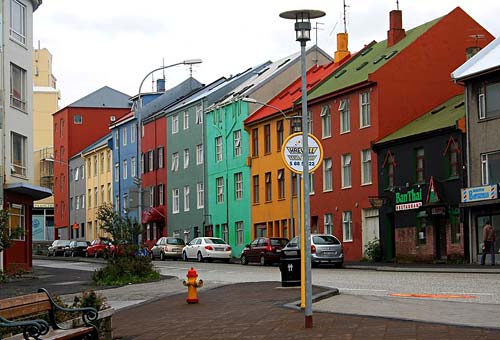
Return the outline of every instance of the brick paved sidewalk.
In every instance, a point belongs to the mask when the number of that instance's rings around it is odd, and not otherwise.
[[[233,284],[209,290],[200,289],[199,294],[200,304],[189,305],[185,302],[186,294],[169,296],[155,301],[118,311],[113,317],[114,336],[121,340],[176,339],[307,339],[454,339],[500,339],[500,331],[487,329],[460,327],[419,322],[401,321],[381,318],[352,316],[317,312],[313,314],[314,328],[304,329],[304,312],[282,307],[287,303],[298,300],[300,296],[300,290],[296,288],[281,288],[279,282]],[[314,287],[313,294],[321,292],[322,288]]]

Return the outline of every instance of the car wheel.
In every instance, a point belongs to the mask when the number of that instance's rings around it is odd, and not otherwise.
[[[266,256],[262,255],[260,257],[260,264],[261,266],[265,266],[267,264],[266,261],[265,257]]]
[[[165,256],[163,252],[161,252],[160,255],[160,260],[163,261],[165,260]]]
[[[75,251],[71,252],[71,257],[75,257],[75,252],[73,252]]]
[[[70,255],[68,253],[64,252],[63,255],[64,257],[68,257]]]
[[[247,265],[248,264],[248,260],[245,255],[242,255],[240,259],[240,263],[243,265]]]
[[[203,256],[202,256],[201,252],[198,252],[197,257],[198,262],[203,262],[204,260]]]
[[[186,252],[183,252],[182,257],[183,260],[187,262],[188,260],[188,258]]]

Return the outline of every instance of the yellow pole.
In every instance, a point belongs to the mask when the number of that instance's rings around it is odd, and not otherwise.
[[[304,199],[303,176],[300,176],[301,186],[301,190],[302,192],[300,204],[301,204],[301,227],[302,225],[301,231],[300,240],[301,246],[300,244],[301,254],[301,308],[305,310],[305,230],[304,225],[305,227],[304,210]]]

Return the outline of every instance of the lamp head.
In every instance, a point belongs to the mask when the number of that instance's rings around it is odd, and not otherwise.
[[[310,34],[311,26],[310,19],[313,19],[321,17],[325,15],[325,12],[318,10],[303,9],[299,10],[295,10],[283,12],[279,16],[286,19],[294,19],[295,21],[296,40],[304,44],[310,40]]]
[[[189,65],[198,64],[202,63],[202,59],[187,59],[182,62],[182,64]]]

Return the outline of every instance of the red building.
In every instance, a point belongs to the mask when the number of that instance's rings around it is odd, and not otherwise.
[[[69,105],[53,114],[54,136],[54,212],[55,238],[69,239],[69,234],[69,186],[68,175],[69,171],[68,160],[89,145],[109,133],[109,124],[130,111],[129,96],[106,86]]]
[[[480,48],[492,40],[493,36],[461,9],[457,7],[447,15],[407,31],[402,27],[402,12],[398,10],[390,12],[390,25],[386,40],[378,43],[372,42],[308,94],[309,108],[312,114],[313,133],[321,140],[324,151],[323,167],[317,170],[313,177],[311,201],[311,228],[313,232],[331,231],[343,241],[346,260],[358,260],[362,258],[365,245],[370,241],[379,237],[378,209],[370,205],[369,196],[378,196],[377,165],[376,155],[371,151],[371,143],[400,128],[463,90],[449,81],[449,74],[466,60],[466,49],[478,43]],[[473,39],[470,35],[481,35],[486,37],[479,41]]]

